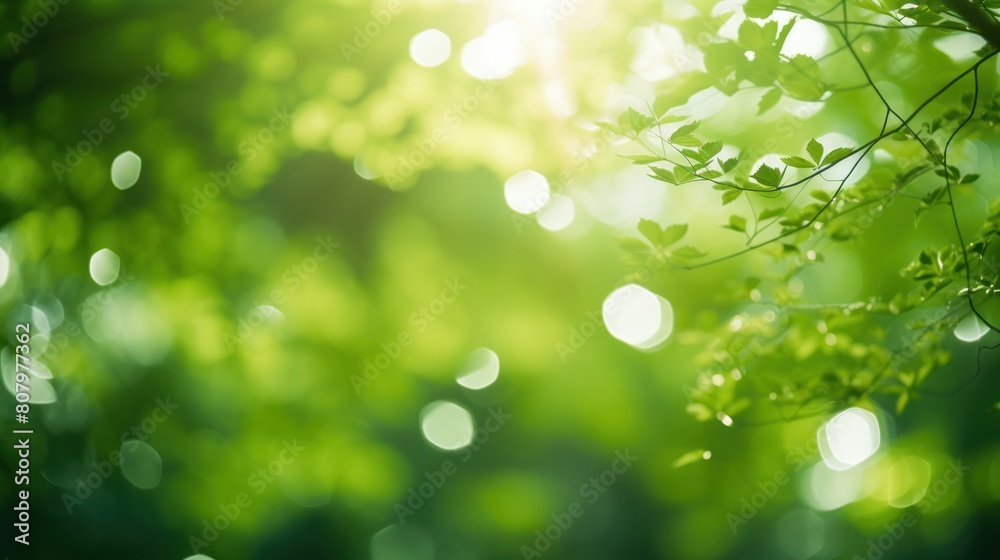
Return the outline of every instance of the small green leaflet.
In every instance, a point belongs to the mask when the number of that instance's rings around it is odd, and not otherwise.
[[[672,251],[671,250],[671,255],[677,258],[686,259],[694,259],[706,256],[706,254],[691,246],[684,246]]]
[[[723,204],[724,205],[728,204],[734,201],[742,195],[743,190],[735,188],[731,188],[724,191],[722,196]]]
[[[731,215],[729,218],[729,223],[724,228],[733,230],[738,232],[745,233],[746,231],[746,219],[740,216],[736,215]]]
[[[706,161],[717,155],[722,149],[723,145],[721,141],[713,141],[705,144],[698,149],[700,153],[704,159],[701,161]]]
[[[731,158],[726,160],[720,160],[720,165],[724,173],[728,173],[734,169],[740,163],[741,159],[738,155],[738,157]]]
[[[854,152],[853,148],[840,147],[833,150],[824,157],[820,165],[825,166],[835,163],[850,155]]]
[[[758,104],[758,115],[762,115],[775,106],[780,100],[782,96],[782,91],[778,88],[774,88],[767,91],[761,98]]]
[[[664,160],[662,157],[642,154],[637,155],[622,155],[622,157],[630,161],[635,164],[646,165]]]
[[[700,121],[694,121],[691,123],[687,124],[680,127],[671,135],[670,139],[675,142],[679,139],[689,136],[700,126]]]
[[[823,155],[825,150],[823,146],[815,139],[811,139],[807,145],[806,149],[808,154],[817,165],[821,163]]]
[[[799,54],[781,63],[781,69],[778,80],[788,96],[805,101],[818,101],[827,90],[820,77],[820,68],[816,60],[808,56]]]
[[[677,185],[678,181],[673,172],[665,169],[653,166],[648,167],[655,174],[650,176],[656,179],[666,182],[670,184]]]
[[[761,167],[750,177],[752,178],[762,185],[772,187],[776,187],[780,184],[781,176],[779,170],[762,163]]]
[[[738,38],[739,44],[747,49],[756,53],[761,53],[772,50],[778,30],[778,25],[776,21],[769,21],[761,25],[749,20],[745,20],[738,29]]]
[[[660,245],[661,241],[662,230],[658,224],[652,220],[640,219],[638,226],[638,231],[655,246]]]
[[[748,0],[743,8],[747,17],[761,19],[769,17],[774,11],[778,4],[778,0]]]
[[[644,255],[649,254],[650,248],[647,243],[640,239],[632,237],[619,237],[615,239],[623,249],[631,254]]]
[[[688,228],[688,224],[675,224],[664,229],[661,238],[661,242],[664,247],[669,246],[677,242],[686,235]]]
[[[769,208],[761,211],[758,217],[758,221],[762,221],[782,215],[785,211],[784,208],[778,207],[773,208]]]
[[[657,223],[651,220],[641,219],[638,225],[639,232],[656,247],[669,247],[677,242],[686,235],[688,228],[688,224],[674,224],[662,229]]]
[[[694,402],[687,404],[685,408],[686,412],[694,416],[699,421],[703,422],[713,418],[715,415],[709,407],[702,403]]]
[[[781,159],[782,162],[791,167],[809,169],[816,167],[814,163],[802,157],[796,156],[789,156]]]
[[[629,123],[633,131],[638,133],[657,124],[656,119],[638,112],[629,106],[628,113]]]

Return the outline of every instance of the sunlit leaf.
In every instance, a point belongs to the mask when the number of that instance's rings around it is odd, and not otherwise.
[[[833,150],[824,157],[821,166],[826,166],[837,162],[852,154],[854,150],[851,148],[841,147]]]
[[[758,115],[762,115],[775,106],[779,102],[782,97],[782,91],[778,88],[774,88],[767,91],[761,98],[758,104]]]
[[[778,170],[763,163],[751,177],[752,178],[762,185],[772,187],[777,187],[779,184],[782,176]]]
[[[660,240],[662,246],[667,247],[677,242],[686,235],[688,228],[688,224],[676,224],[669,226],[663,230]]]
[[[778,0],[748,0],[743,7],[744,12],[748,17],[761,19],[766,18],[771,16],[778,4]]]
[[[797,156],[788,156],[781,159],[782,162],[789,166],[797,168],[804,168],[809,169],[815,167],[814,163],[804,158]]]

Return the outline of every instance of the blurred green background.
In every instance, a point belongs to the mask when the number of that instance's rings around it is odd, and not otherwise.
[[[698,421],[684,410],[717,330],[752,304],[742,280],[777,267],[767,256],[738,259],[695,271],[668,271],[640,282],[673,304],[673,334],[656,352],[641,352],[609,336],[599,316],[603,300],[630,275],[615,237],[632,233],[639,218],[690,222],[703,250],[732,251],[741,239],[716,227],[725,221],[714,191],[667,188],[617,156],[623,149],[592,125],[655,95],[657,82],[698,62],[687,48],[721,12],[715,3],[620,1],[509,2],[298,0],[283,2],[71,0],[67,3],[7,2],[0,9],[8,42],[0,59],[0,303],[9,344],[1,359],[9,390],[17,322],[33,327],[31,546],[14,545],[10,522],[2,545],[11,558],[327,558],[397,560],[532,558],[523,547],[534,547],[547,559],[863,558],[881,537],[886,558],[993,558],[1000,513],[996,356],[984,351],[979,376],[955,396],[923,398],[896,416],[893,399],[868,403],[878,419],[882,445],[865,467],[842,474],[824,468],[815,444],[825,417],[754,427]],[[888,209],[858,243],[830,246],[826,261],[796,277],[810,303],[852,301],[908,289],[899,272],[925,244],[951,242],[946,208],[931,210],[913,230],[913,204],[905,199]],[[771,152],[832,130],[860,141],[882,120],[869,95],[835,97],[818,117],[791,101],[764,128],[790,131]],[[576,211],[539,219],[514,212],[504,198],[504,181],[527,168],[541,172]],[[764,144],[751,99],[705,99],[713,130],[737,145]],[[869,39],[901,77],[951,75],[968,65],[941,53],[918,61],[891,38],[873,34]],[[977,345],[949,337],[950,362],[933,373],[932,384],[945,393],[977,371]],[[518,21],[522,53],[481,44],[487,55],[463,54],[461,47],[500,21]],[[481,347],[493,350],[500,369],[496,382],[478,391],[455,382]],[[450,57],[429,69],[412,57],[442,55],[433,45],[412,55],[411,38],[432,27],[450,36]],[[970,225],[982,220],[997,186],[985,180],[960,192]],[[960,157],[989,178],[997,141],[986,136],[970,141]],[[917,99],[934,85],[920,80],[886,85],[900,100]],[[113,183],[113,161],[127,151],[142,159],[138,178],[124,159]],[[940,486],[955,458],[971,468],[958,482]],[[567,527],[552,530],[576,501],[584,512]],[[628,455],[638,458],[609,484],[606,472]],[[16,459],[8,444],[0,460],[11,482]],[[907,511],[918,521],[896,538],[896,526]],[[0,492],[13,508],[17,487],[5,481]],[[679,35],[654,27],[657,21],[674,22]],[[585,485],[606,487],[591,504]],[[902,329],[897,318],[871,328]],[[3,408],[12,411],[15,398],[4,391]]]

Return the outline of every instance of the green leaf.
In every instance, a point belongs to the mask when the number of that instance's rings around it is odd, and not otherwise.
[[[700,147],[703,142],[696,137],[692,135],[686,135],[684,136],[671,137],[671,142],[678,145],[688,147]]]
[[[741,157],[735,157],[720,162],[720,166],[725,173],[728,173],[734,169],[740,163]]]
[[[873,0],[850,0],[851,3],[873,12],[889,15],[891,15],[891,13],[881,6],[877,1]]]
[[[748,62],[745,53],[747,49],[730,41],[731,42],[711,43],[702,48],[704,59],[705,68],[712,76],[716,76],[720,80],[724,80],[734,73],[739,66],[744,65]]]
[[[761,19],[769,17],[774,11],[778,4],[778,0],[748,0],[743,8],[747,17]]]
[[[711,454],[705,450],[701,449],[696,449],[686,453],[671,463],[673,468],[680,468],[693,463],[704,460],[708,457],[711,457]]]
[[[707,158],[704,157],[699,148],[699,151],[695,151],[690,149],[682,149],[681,151],[682,155],[695,162],[701,163],[705,162]]]
[[[680,166],[674,166],[673,172],[676,178],[678,184],[682,184],[689,181],[694,179],[695,177],[687,168]]]
[[[715,417],[715,413],[706,405],[702,403],[688,403],[685,408],[686,412],[692,415],[699,421],[706,421]]]
[[[797,55],[786,61],[782,62],[778,80],[789,96],[805,101],[817,101],[826,93],[827,89],[820,79],[820,67],[814,59],[805,55]]]
[[[908,170],[904,173],[900,173],[896,175],[897,187],[901,188],[913,181],[921,175],[925,173],[933,167],[927,164],[922,164]]]
[[[782,91],[778,88],[773,88],[764,93],[758,104],[758,115],[762,115],[775,106],[780,100],[782,96]]]
[[[647,243],[637,238],[631,237],[621,237],[616,239],[620,246],[627,251],[644,253],[649,251],[649,247]]]
[[[635,164],[646,165],[664,160],[658,156],[639,154],[637,155],[622,155],[621,157],[630,161]]]
[[[778,35],[775,45],[776,50],[780,52],[782,49],[788,36],[799,19],[797,17],[789,20],[783,25]]]
[[[825,166],[839,161],[852,154],[854,150],[852,148],[840,147],[842,148],[837,148],[828,153],[820,165]]]
[[[703,145],[699,150],[703,157],[703,161],[706,161],[717,155],[722,149],[723,145],[721,141],[712,141],[714,142],[709,142]]]
[[[690,134],[697,130],[701,123],[700,121],[693,121],[693,122],[683,125],[676,130],[672,135],[672,137],[676,137],[685,136]]]
[[[640,219],[638,226],[638,231],[655,246],[659,246],[661,243],[662,231],[660,227],[656,222],[650,220]]]
[[[694,121],[680,127],[671,135],[670,140],[673,142],[677,143],[679,139],[689,137],[693,132],[697,130],[700,125],[700,121]],[[681,145],[687,145],[686,143]]]
[[[638,133],[655,125],[657,121],[651,117],[638,112],[633,108],[629,107],[628,111],[629,121],[631,128],[634,132]]]
[[[756,53],[765,52],[773,49],[775,39],[777,31],[777,23],[772,21],[762,25],[748,19],[743,22],[738,31],[738,41],[741,46]]]
[[[625,134],[631,130],[631,118],[629,113],[632,109],[630,109],[620,114],[616,120],[616,124],[621,134]]]
[[[947,192],[945,187],[940,187],[930,191],[923,196],[922,201],[923,206],[931,207],[932,206],[943,197],[943,195]]]
[[[782,215],[784,212],[784,208],[778,207],[773,208],[768,208],[761,211],[758,217],[758,221],[762,221]]]
[[[752,178],[762,185],[772,187],[778,187],[781,178],[781,174],[778,170],[763,163],[751,177]]]
[[[668,124],[677,122],[681,122],[687,120],[688,116],[678,115],[672,115],[664,114],[656,121],[660,124]]]
[[[948,20],[944,20],[936,24],[937,26],[962,32],[967,32],[969,31],[968,27],[958,22]]]
[[[670,252],[672,256],[683,259],[694,259],[706,256],[706,254],[691,246],[683,246]]]
[[[974,182],[980,178],[980,174],[970,174],[965,176],[961,178],[960,184],[966,184]]]
[[[781,161],[787,165],[792,167],[799,168],[810,169],[815,167],[814,163],[802,157],[796,156],[789,156],[781,159]]]
[[[677,185],[678,181],[674,174],[670,171],[665,169],[653,166],[648,167],[655,174],[650,176],[656,179],[666,182],[670,184]]]
[[[727,190],[723,192],[722,199],[723,205],[726,205],[736,200],[742,195],[744,191],[740,189],[733,188]]]
[[[905,391],[900,394],[900,395],[897,401],[896,406],[896,415],[902,414],[904,410],[910,399],[910,393]]]
[[[664,229],[660,238],[661,244],[662,246],[667,247],[677,242],[686,235],[688,228],[688,224],[674,224]]]
[[[831,197],[828,193],[822,190],[813,190],[808,194],[813,198],[820,201],[825,203],[829,201]]]
[[[818,166],[822,160],[823,155],[825,150],[823,146],[815,139],[811,139],[807,145],[806,149],[808,154]]]
[[[736,215],[731,215],[729,218],[729,223],[725,228],[744,233],[746,232],[746,219],[740,216]]]

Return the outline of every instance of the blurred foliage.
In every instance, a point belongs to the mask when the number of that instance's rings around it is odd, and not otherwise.
[[[1000,513],[996,357],[978,346],[997,342],[993,332],[971,344],[951,334],[972,315],[996,325],[994,237],[1000,227],[994,182],[996,66],[987,28],[946,3],[665,1],[512,2],[297,0],[286,2],[5,2],[0,163],[0,248],[10,261],[0,297],[11,347],[16,322],[32,322],[35,369],[33,410],[32,545],[12,558],[187,558],[192,538],[246,493],[253,499],[201,553],[220,558],[516,558],[625,451],[639,458],[543,555],[547,558],[835,558],[861,556],[907,510],[919,519],[885,558],[986,557]],[[861,472],[857,499],[829,512],[817,506],[816,431],[830,414],[853,404],[875,410],[884,431],[882,452]],[[601,301],[622,282],[637,282],[672,301],[676,325],[667,345],[642,353],[611,338],[600,323]],[[476,79],[463,70],[461,46],[507,18],[526,23],[531,60],[501,80]],[[554,233],[503,206],[503,180],[530,167],[577,204],[571,227]],[[453,454],[432,447],[421,432],[421,410],[438,399],[462,403],[481,427],[500,409],[511,417],[483,443]],[[478,392],[454,383],[467,355],[483,345],[499,355],[500,380]],[[452,57],[436,69],[417,66],[407,54],[410,38],[431,27],[452,37]],[[779,472],[791,477],[734,535],[728,518]],[[459,465],[400,528],[396,509],[449,461]],[[111,184],[111,163],[126,150],[142,157],[140,180],[124,191]],[[90,258],[105,247],[121,258],[121,273],[106,287],[94,282]],[[99,464],[118,452],[140,453],[148,468],[122,467],[103,477]],[[305,449],[272,480],[259,476],[293,442]],[[937,492],[953,457],[972,467],[966,478]],[[166,398],[178,407],[167,419],[148,424]],[[101,482],[81,500],[80,485],[97,471]],[[445,290],[456,282],[465,287],[448,303]],[[351,383],[375,365],[369,385]],[[13,453],[0,460],[13,473]]]

